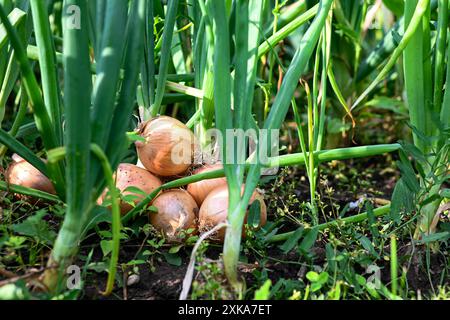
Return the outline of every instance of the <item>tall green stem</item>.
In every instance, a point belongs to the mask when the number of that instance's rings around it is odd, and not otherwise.
[[[442,91],[442,88],[437,88],[440,82],[441,76],[438,71],[435,75],[436,82],[434,84],[435,88],[433,97],[432,77],[431,72],[431,60],[428,56],[430,51],[430,30],[429,26],[430,14],[429,1],[422,1],[413,0],[405,2],[405,25],[409,30],[409,26],[413,23],[418,11],[423,13],[421,20],[416,29],[415,33],[411,35],[409,42],[404,51],[404,64],[405,82],[410,119],[411,124],[419,130],[423,135],[430,139],[436,132],[436,127],[432,120],[434,113],[438,114],[439,106],[432,106],[433,98],[435,102],[440,100],[438,91]],[[429,233],[434,231],[429,229],[439,204],[439,199],[421,207],[421,215],[415,235],[416,238],[420,237],[422,233]],[[413,132],[414,143],[424,154],[428,159],[431,164],[436,158],[428,153],[436,150],[438,144],[428,142],[415,132]],[[442,25],[446,19],[440,16],[440,23],[441,27],[438,36],[438,42],[435,57],[437,61],[442,60],[442,41],[439,37],[446,33],[442,29]],[[435,184],[429,191],[430,196],[438,193],[440,188],[440,184]],[[422,163],[426,175],[430,174],[432,167],[426,163]],[[440,6],[445,5],[445,9],[438,11],[447,15],[448,6],[448,2],[445,4],[441,1]],[[424,180],[421,187],[426,188]],[[439,69],[442,66],[435,66]]]
[[[88,212],[90,190],[91,186],[85,183],[90,180],[88,174],[90,166],[90,132],[91,82],[88,37],[87,6],[86,0],[67,0],[63,3],[65,7],[63,20],[64,28],[64,51],[65,87],[64,93],[66,121],[66,135],[67,165],[66,169],[67,183],[67,208],[64,220],[53,248],[48,264],[50,268],[44,275],[43,282],[50,290],[57,291],[62,289],[60,280],[63,276],[64,269],[71,261],[77,251],[83,227]],[[79,29],[71,24],[73,17],[78,11]],[[74,11],[68,10],[71,7]]]
[[[60,94],[55,49],[52,36],[47,7],[45,1],[32,1],[30,3],[33,16],[34,31],[36,36],[36,41],[39,52],[39,61],[41,72],[43,90],[44,102],[51,119],[59,145],[62,145],[63,141],[62,132],[61,108],[60,103],[61,99]]]
[[[156,94],[153,105],[151,107],[150,112],[150,116],[153,117],[160,113],[161,104],[165,89],[165,84],[169,66],[169,62],[171,58],[171,49],[172,41],[177,14],[178,10],[178,6],[179,0],[172,0],[168,2],[167,16],[165,18],[164,28],[162,40],[161,58],[160,62],[159,75],[157,83]]]

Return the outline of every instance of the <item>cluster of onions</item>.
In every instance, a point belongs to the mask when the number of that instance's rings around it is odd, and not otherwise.
[[[229,199],[228,188],[226,178],[218,178],[214,179],[204,180],[187,185],[187,190],[197,202],[200,207],[198,219],[198,228],[200,232],[209,231],[221,223],[226,222],[228,214],[228,197]],[[262,195],[256,190],[250,199],[249,206],[255,201],[260,201],[260,220],[259,227],[264,226],[267,220],[267,209]],[[207,165],[194,171],[193,174],[198,174],[217,170],[223,167],[221,164],[216,164],[212,165]],[[210,237],[211,239],[219,242],[223,242],[225,235],[225,229],[223,228]],[[245,220],[245,223],[247,220],[248,211]],[[245,233],[243,229],[243,237]]]
[[[150,221],[154,227],[164,233],[167,239],[175,242],[181,230],[192,229],[202,231],[210,230],[219,224],[226,221],[228,210],[228,193],[226,177],[204,180],[189,184],[186,191],[181,189],[164,191],[151,203],[159,212],[149,214]],[[138,132],[144,138],[146,142],[135,142],[139,159],[138,165],[157,176],[165,178],[185,174],[192,165],[196,144],[195,136],[182,122],[166,116],[162,116],[153,119],[141,125]],[[251,199],[250,204],[256,201],[260,201],[260,226],[265,225],[267,218],[266,206],[261,194],[256,190]],[[221,164],[204,165],[192,171],[193,175],[217,170],[222,168]],[[226,230],[222,229],[213,236],[213,240],[223,241]]]
[[[196,144],[195,137],[192,131],[181,122],[173,118],[165,116],[161,116],[152,119],[140,125],[138,132],[145,141],[139,141],[135,143],[139,159],[136,165],[130,164],[120,164],[115,174],[116,188],[122,193],[122,199],[126,198],[137,204],[146,196],[162,186],[162,180],[166,181],[174,177],[185,174],[192,165]],[[151,224],[165,235],[166,239],[172,242],[180,241],[182,231],[190,229],[197,230],[197,221],[199,208],[196,201],[187,191],[180,189],[174,189],[162,192],[151,202],[152,206],[157,209],[157,213],[151,211],[148,213]],[[121,214],[125,214],[134,208],[130,201],[120,201]],[[107,189],[98,200],[99,205],[104,202]]]
[[[55,188],[50,180],[43,174],[28,162],[15,153],[12,157],[12,162],[8,167],[5,173],[5,179],[8,184],[15,185],[42,191],[52,194],[56,194]],[[39,199],[33,198],[33,197],[16,194],[15,193],[15,197],[20,200],[25,201],[33,205],[35,205],[39,203]],[[41,200],[40,204],[45,204]]]
[[[136,142],[136,147],[139,159],[137,165],[123,163],[119,165],[115,175],[116,188],[121,192],[122,196],[120,203],[121,214],[126,214],[146,196],[162,186],[162,180],[166,181],[173,177],[186,175],[192,166],[196,147],[196,141],[193,132],[181,122],[171,117],[161,116],[150,120],[140,125],[138,132],[145,141]],[[191,229],[195,231],[206,231],[221,223],[226,221],[228,209],[228,195],[227,182],[225,178],[217,178],[196,182],[188,185],[186,190],[178,189],[168,190],[161,193],[150,204],[157,209],[157,213],[149,212],[149,218],[152,225],[163,233],[169,241],[178,241],[181,231]],[[55,190],[50,180],[18,155],[13,155],[13,161],[4,175],[9,183],[39,190],[54,194]],[[256,191],[249,202],[260,201],[261,212],[260,227],[266,223],[266,208],[263,197]],[[193,170],[191,174],[198,174],[221,169],[222,164],[212,164]],[[109,190],[105,190],[96,202],[100,205],[104,203]],[[218,241],[223,241],[225,230],[221,229],[213,238]],[[35,200],[26,198],[29,202]]]

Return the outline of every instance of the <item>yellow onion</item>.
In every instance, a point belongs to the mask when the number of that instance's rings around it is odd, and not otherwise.
[[[115,174],[116,188],[120,190],[122,196],[127,196],[131,195],[134,196],[133,202],[137,204],[146,196],[162,185],[160,179],[144,169],[137,167],[136,165],[123,163],[118,166],[118,169]],[[121,213],[124,214],[132,210],[133,206],[125,201],[121,201],[120,204]],[[99,204],[103,203],[107,190],[104,192],[97,202]],[[134,187],[139,189],[143,192],[135,192],[132,190],[127,191],[125,190],[130,187]]]
[[[152,119],[142,124],[139,130],[139,134],[147,141],[144,142],[140,141],[136,142],[136,146],[139,159],[143,166],[148,170],[157,175],[166,177],[178,175],[183,173],[190,167],[193,162],[195,143],[195,137],[192,131],[181,122],[173,118],[165,116],[162,116]]]
[[[149,213],[150,222],[156,229],[162,232],[169,241],[174,242],[180,240],[179,234],[183,230],[196,229],[196,224],[198,211],[198,207],[194,199],[185,190],[177,189],[165,191],[157,197],[152,204],[158,211],[157,213],[153,212]]]
[[[5,176],[7,183],[20,186],[34,189],[46,192],[52,194],[56,194],[55,188],[50,180],[43,174],[28,162],[15,153],[12,158],[13,162],[9,166],[6,171]],[[32,204],[36,204],[38,200],[31,197],[16,194],[16,197],[19,199],[30,202]]]
[[[204,232],[210,230],[221,223],[226,222],[228,213],[228,203],[229,195],[227,186],[222,186],[211,191],[204,201],[199,212],[199,231]],[[267,209],[262,195],[256,190],[249,201],[249,206],[255,201],[260,201],[260,221],[259,228],[265,225],[267,221]],[[225,228],[222,228],[210,238],[213,240],[223,242],[225,237]],[[245,219],[245,223],[247,222],[248,210]],[[243,228],[242,236],[244,237],[245,233]]]
[[[211,191],[216,188],[227,184],[227,180],[223,176],[223,178],[208,179],[189,184],[187,187],[187,190],[192,196],[196,201],[199,206],[200,206]],[[193,171],[192,175],[204,173],[221,169],[223,168],[222,164],[214,164],[212,165],[206,165]]]

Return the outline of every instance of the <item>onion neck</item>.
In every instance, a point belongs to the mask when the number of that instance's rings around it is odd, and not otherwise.
[[[247,206],[241,201],[233,205],[231,202],[228,218],[229,225],[226,230],[226,234],[225,239],[223,253],[224,265],[225,273],[232,287],[238,294],[240,299],[242,299],[244,285],[238,278],[237,270],[240,250],[242,232]]]

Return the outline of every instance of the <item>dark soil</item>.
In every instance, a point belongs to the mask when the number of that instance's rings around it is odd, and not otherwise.
[[[182,266],[176,267],[164,261],[159,262],[153,272],[147,264],[139,266],[140,281],[133,285],[114,289],[114,294],[107,298],[103,297],[100,292],[106,287],[106,275],[94,273],[87,277],[83,299],[112,299],[145,300],[177,300],[180,294],[189,259],[185,254]],[[399,252],[399,261],[404,261],[400,265],[408,266],[407,279],[409,289],[415,292],[419,291],[423,294],[427,294],[438,286],[441,274],[447,262],[441,254],[430,254],[430,279],[428,275],[425,264],[425,248],[416,248],[414,253],[411,244],[400,245]],[[301,257],[297,253],[283,254],[278,248],[270,248],[267,253],[273,259],[264,265],[265,269],[269,270],[269,278],[275,283],[281,279],[305,279],[305,275],[309,268],[299,263],[284,263],[288,261],[299,261]],[[240,273],[244,278],[248,288],[256,285],[255,278],[252,273],[258,266],[254,256],[248,258],[252,263],[243,264],[240,268]],[[320,244],[313,249],[314,265],[322,265],[325,261],[325,250]],[[379,265],[381,272],[381,283],[391,283],[389,263],[380,261]],[[209,251],[207,255],[217,256],[218,250]],[[122,252],[121,259],[127,261],[126,255]],[[123,278],[123,273],[119,272],[118,277]],[[274,260],[284,261],[279,262]]]
[[[186,272],[187,263],[188,259],[186,258],[182,266],[178,267],[165,263],[158,264],[154,272],[151,271],[148,265],[143,265],[139,267],[140,277],[139,282],[130,286],[126,286],[126,289],[122,288],[115,289],[114,294],[107,299],[125,299],[125,295],[128,300],[174,300],[178,299],[181,289],[183,279]],[[95,274],[88,277],[86,286],[84,299],[106,299],[98,292],[106,287],[106,277]],[[122,273],[117,276],[123,276]]]

